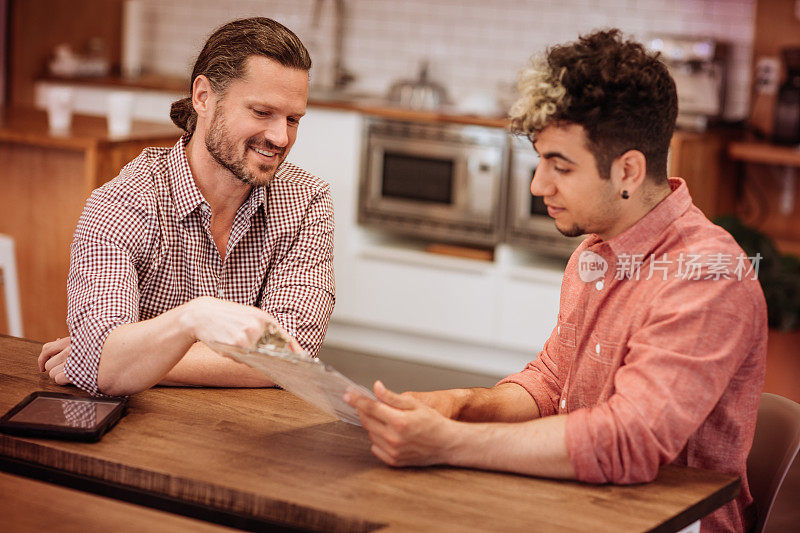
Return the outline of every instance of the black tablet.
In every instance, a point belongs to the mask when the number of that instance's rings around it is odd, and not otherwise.
[[[102,398],[82,397],[66,394],[39,391],[29,395],[0,418],[0,431],[4,433],[24,436],[87,441],[98,441],[124,414],[128,398]]]

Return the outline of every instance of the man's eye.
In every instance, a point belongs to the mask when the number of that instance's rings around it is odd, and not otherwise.
[[[565,175],[569,173],[570,171],[570,169],[559,167],[555,166],[557,167],[553,167],[555,171],[563,175]]]
[[[294,125],[298,125],[300,121],[300,118],[294,117],[288,117],[287,120],[288,123]]]
[[[270,111],[253,110],[254,114],[259,117],[266,117],[270,115]]]

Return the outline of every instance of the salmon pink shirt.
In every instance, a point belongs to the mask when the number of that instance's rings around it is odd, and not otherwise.
[[[660,466],[669,463],[735,474],[741,478],[741,491],[736,499],[700,521],[702,531],[744,531],[744,509],[752,502],[746,475],[746,460],[752,444],[759,401],[764,379],[767,332],[766,304],[757,277],[758,258],[748,258],[728,232],[710,222],[692,202],[686,183],[675,177],[670,182],[673,192],[642,219],[608,242],[591,235],[573,253],[564,272],[557,325],[538,357],[523,370],[502,380],[519,384],[532,395],[542,416],[567,413],[566,446],[578,479],[585,482],[624,484],[653,481]]]

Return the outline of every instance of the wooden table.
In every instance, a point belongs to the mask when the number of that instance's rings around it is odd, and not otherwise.
[[[600,486],[449,467],[390,469],[369,453],[370,444],[362,429],[334,420],[286,392],[274,389],[194,389],[156,388],[130,398],[129,414],[98,443],[86,444],[0,435],[0,468],[159,508],[239,527],[255,529],[269,523],[323,531],[495,530],[502,531],[677,531],[736,497],[740,480],[730,475],[666,465],[653,483],[633,486]],[[61,390],[36,370],[39,343],[0,336],[0,412],[5,412],[33,390]]]
[[[66,317],[67,302],[66,285],[69,262],[70,244],[80,215],[90,192],[116,176],[121,168],[148,146],[173,146],[180,136],[180,131],[174,125],[134,122],[131,133],[121,138],[109,137],[105,117],[74,115],[71,131],[62,135],[54,135],[48,131],[46,112],[30,109],[4,109],[0,116],[0,232],[14,237],[21,302],[24,336],[46,342],[67,334]],[[7,333],[5,317],[0,317],[0,333]]]
[[[163,531],[192,533],[231,532],[235,530],[218,525],[120,501],[15,475],[0,472],[0,520],[8,530],[15,533],[53,531],[61,533],[84,533],[88,531],[113,531],[117,533],[139,533],[143,531]]]

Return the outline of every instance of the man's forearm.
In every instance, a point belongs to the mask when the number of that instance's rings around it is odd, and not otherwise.
[[[115,396],[134,394],[157,384],[194,344],[195,339],[180,325],[184,306],[179,306],[152,319],[132,324],[123,324],[112,331],[107,337],[102,349],[97,377],[98,389],[105,394]]]
[[[539,409],[531,395],[522,387],[514,383],[505,383],[489,388],[454,389],[427,393],[414,393],[415,397],[453,419],[470,422],[517,422],[531,420],[539,417]],[[447,407],[440,408],[443,404]]]
[[[127,395],[142,391],[160,382],[187,352],[197,340],[212,340],[241,347],[253,347],[262,336],[269,324],[274,324],[274,320],[269,314],[258,308],[208,297],[199,297],[149,320],[120,326],[109,334],[102,349],[97,382],[100,392],[111,395]]]
[[[196,342],[159,383],[160,385],[175,386],[245,387],[267,387],[274,386],[273,382],[262,373],[250,367],[220,355],[201,342]]]
[[[446,462],[451,465],[514,472],[529,475],[568,479],[575,479],[576,475],[568,455],[565,437],[565,431],[567,415],[557,415],[522,423],[499,423],[471,424],[452,422],[450,438],[453,444],[446,453]]]

